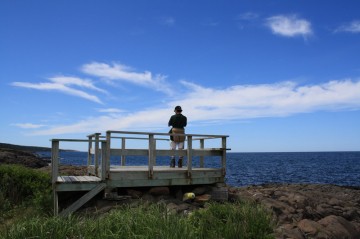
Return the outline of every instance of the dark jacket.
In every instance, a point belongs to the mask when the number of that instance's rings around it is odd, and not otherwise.
[[[181,114],[176,114],[171,116],[169,122],[168,121],[168,126],[172,126],[174,128],[179,128],[183,129],[187,124],[187,117]]]

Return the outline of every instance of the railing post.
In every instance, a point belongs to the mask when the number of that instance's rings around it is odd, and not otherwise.
[[[92,135],[89,135],[88,138],[89,142],[88,143],[88,150],[87,165],[87,174],[90,175],[90,172],[89,167],[91,163],[91,159],[92,155],[91,157],[92,153],[91,155],[92,143]]]
[[[124,151],[126,147],[126,140],[124,136],[121,140],[121,144],[122,154],[123,154]],[[126,157],[127,156],[123,155],[121,155],[121,166],[125,166],[126,162]]]
[[[52,140],[52,153],[51,151],[52,156],[51,160],[52,168],[52,183],[56,183],[58,175],[59,159],[59,141],[57,140]]]
[[[222,175],[225,176],[226,174],[226,148],[227,150],[226,145],[226,137],[222,137],[222,151],[223,149],[222,154],[221,160],[222,162]]]
[[[98,176],[99,176],[98,167],[99,169],[99,137],[100,133],[95,133],[95,146],[94,159],[95,157],[94,161],[96,162],[94,162],[95,170],[95,175]]]
[[[188,177],[191,177],[192,171],[192,150],[193,152],[192,147],[192,136],[188,135],[190,136],[187,136],[187,143],[188,141],[187,146],[187,171]]]
[[[107,152],[106,148],[107,150],[107,143],[105,142],[101,142],[101,160],[102,158],[101,163],[101,179],[103,182],[106,178],[106,172]]]
[[[203,168],[204,166],[204,156],[200,156],[200,168]],[[204,150],[204,139],[200,139],[200,149],[203,150]]]
[[[112,132],[108,131],[106,133],[106,155],[105,159],[106,163],[106,168],[105,170],[106,176],[104,177],[108,178],[109,176],[110,170],[110,166],[111,150],[111,133]]]
[[[53,189],[54,207],[54,215],[57,216],[58,214],[58,196],[56,188],[56,184],[58,175],[58,170],[59,164],[58,159],[59,161],[59,141],[57,140],[52,140],[52,149],[51,153],[52,157],[51,156],[52,172],[52,185]]]
[[[149,153],[148,162],[149,178],[153,178],[153,168],[155,160],[155,154],[156,146],[154,136],[154,134],[149,134]]]

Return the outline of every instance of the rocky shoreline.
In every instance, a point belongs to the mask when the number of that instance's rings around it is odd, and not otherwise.
[[[31,168],[40,168],[48,166],[50,162],[50,159],[45,159],[38,156],[31,152],[16,150],[17,149],[0,148],[0,164],[16,164]]]
[[[229,192],[232,198],[243,199],[260,203],[273,212],[275,221],[277,222],[276,231],[277,238],[292,238],[296,239],[313,238],[332,238],[336,239],[345,238],[351,238],[353,239],[360,238],[360,192],[359,188],[351,187],[342,187],[334,185],[294,184],[276,185],[269,185],[255,186],[240,188],[229,188]]]
[[[271,184],[269,185],[243,187],[228,187],[229,201],[238,200],[246,200],[262,204],[266,208],[271,211],[274,218],[276,238],[282,238],[305,239],[309,238],[354,239],[360,239],[360,187],[344,187],[333,185],[301,184]],[[152,189],[149,190],[150,193],[142,193],[130,188],[128,193],[131,198],[135,198],[144,197],[144,199],[153,201],[166,199],[167,207],[177,213],[182,213],[197,209],[202,204],[197,201],[189,202],[183,202],[179,195],[173,199],[169,195],[170,189],[165,190],[163,187],[160,194],[155,196],[151,196],[155,190],[158,194],[160,190]],[[27,167],[36,168],[50,173],[51,169],[48,165],[48,159],[42,159],[31,153],[8,149],[0,149],[0,164],[21,164]],[[86,172],[86,167],[64,166],[59,169],[67,175],[84,175]],[[102,206],[104,212],[111,210],[112,205],[108,203],[104,203],[96,206]],[[200,186],[193,190],[201,190]]]

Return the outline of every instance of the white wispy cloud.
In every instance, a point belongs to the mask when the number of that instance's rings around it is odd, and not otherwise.
[[[99,112],[106,113],[120,113],[125,111],[120,109],[114,108],[104,108],[102,109],[98,109]]]
[[[343,80],[341,81],[331,81],[326,84],[298,86],[293,82],[287,82],[275,84],[257,85],[239,85],[221,90],[201,87],[197,85],[186,83],[191,91],[184,101],[178,103],[183,105],[194,113],[193,117],[199,117],[199,115],[205,115],[211,119],[236,119],[285,116],[297,113],[311,112],[319,110],[334,110],[341,109],[360,108],[360,81]]]
[[[33,134],[49,135],[69,133],[85,133],[92,129],[92,131],[101,132],[108,130],[131,130],[144,129],[148,130],[166,127],[169,116],[172,112],[175,105],[181,105],[184,110],[184,114],[188,116],[189,122],[193,123],[206,124],[210,122],[225,122],[231,120],[237,120],[258,118],[265,117],[282,117],[290,115],[308,112],[343,110],[351,110],[360,108],[360,80],[344,79],[346,80],[336,80],[321,84],[300,86],[293,82],[286,82],[274,84],[254,85],[237,85],[223,89],[219,89],[207,88],[190,82],[182,81],[182,85],[187,88],[188,93],[184,94],[183,99],[168,102],[164,107],[134,112],[123,113],[121,116],[110,112],[106,115],[99,117],[92,117],[70,125],[53,126],[45,130],[38,130]]]
[[[79,89],[73,88],[74,85],[81,88],[85,88],[101,92],[106,94],[106,91],[95,86],[90,80],[73,77],[59,76],[55,76],[57,77],[52,77],[48,79],[50,82],[31,83],[29,82],[13,82],[11,85],[18,87],[30,88],[32,89],[52,91],[56,91],[75,96],[79,97],[98,103],[103,103],[96,95],[90,94],[84,91]]]
[[[283,36],[288,37],[292,37],[301,36],[306,37],[312,35],[313,31],[312,33],[311,23],[307,20],[298,18],[296,15],[275,15],[277,16],[273,16],[266,19],[266,25],[271,29],[274,34]]]
[[[25,129],[36,129],[47,126],[42,124],[25,123],[24,123],[15,123],[10,125]]]
[[[87,79],[82,79],[77,77],[59,76],[55,76],[57,77],[53,77],[49,78],[49,80],[55,83],[61,84],[64,85],[73,85],[78,86],[84,88],[86,88],[104,93],[107,93],[107,91],[100,88],[96,87],[92,81]]]
[[[360,20],[357,20],[353,21],[347,24],[341,26],[336,29],[335,32],[347,32],[356,33],[360,33]]]
[[[84,73],[95,76],[103,78],[107,80],[116,81],[122,81],[153,89],[157,91],[163,92],[167,94],[172,94],[173,92],[170,86],[166,81],[166,76],[159,74],[154,76],[151,72],[147,71],[143,72],[136,72],[130,67],[120,64],[114,63],[111,65],[104,63],[94,62],[92,63],[83,65],[81,69]]]

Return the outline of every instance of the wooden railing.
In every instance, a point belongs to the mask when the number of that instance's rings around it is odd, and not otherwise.
[[[148,175],[149,179],[153,178],[156,161],[156,156],[170,156],[174,155],[186,157],[187,161],[186,167],[188,176],[191,177],[191,173],[193,169],[193,157],[199,156],[200,160],[199,164],[200,168],[204,167],[204,160],[205,156],[221,156],[221,165],[222,175],[225,176],[226,172],[226,151],[230,149],[227,148],[227,135],[212,135],[190,134],[175,134],[163,133],[141,132],[119,131],[107,131],[105,136],[101,136],[101,133],[96,133],[86,136],[89,138],[84,140],[78,139],[52,139],[52,182],[56,183],[57,178],[59,171],[59,142],[88,142],[88,156],[87,160],[88,174],[93,174],[103,180],[109,179],[110,167],[110,160],[111,156],[121,156],[120,166],[126,166],[126,156],[148,156]],[[186,136],[186,149],[179,150],[165,149],[161,149],[157,148],[157,141],[169,141],[169,135],[178,136]],[[147,141],[147,147],[142,149],[128,148],[126,143],[130,140],[143,140]],[[205,148],[205,142],[216,139],[220,140],[219,148]],[[112,141],[116,139],[121,140],[121,147],[116,148]],[[199,140],[199,148],[194,147],[193,142]]]
[[[118,131],[106,131],[107,155],[112,156],[114,155],[121,156],[121,165],[125,165],[126,156],[132,155],[133,156],[148,156],[148,164],[149,178],[153,178],[153,168],[156,164],[156,156],[170,156],[175,155],[182,156],[186,156],[187,160],[187,167],[188,175],[191,176],[192,166],[193,166],[192,161],[193,157],[200,156],[200,167],[204,167],[204,156],[221,156],[221,166],[223,174],[225,176],[226,162],[226,150],[228,150],[226,146],[226,140],[228,136],[224,135],[211,135],[189,134],[176,134],[162,133],[140,132]],[[185,136],[187,145],[186,149],[181,150],[161,149],[157,149],[157,141],[164,140],[169,141],[169,135],[178,136]],[[148,147],[145,149],[133,149],[125,147],[128,139],[143,140],[148,140]],[[205,148],[205,140],[221,139],[221,144],[219,148]],[[114,148],[111,141],[116,138],[121,139],[121,148]],[[193,141],[197,140],[200,140],[200,148],[193,148]],[[131,135],[138,136],[143,136],[141,137],[134,137]],[[107,165],[109,167],[109,161]]]

